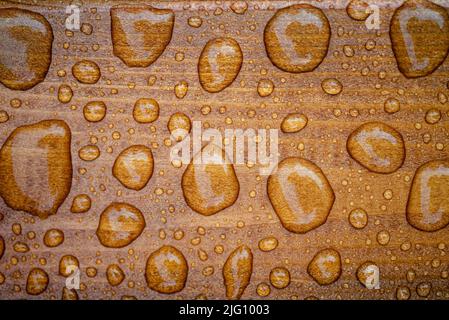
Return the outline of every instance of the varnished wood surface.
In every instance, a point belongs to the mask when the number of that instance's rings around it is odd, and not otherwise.
[[[221,270],[228,255],[241,243],[251,247],[254,257],[252,280],[242,296],[247,299],[260,299],[255,290],[260,282],[269,283],[269,271],[278,265],[288,268],[291,275],[291,284],[281,291],[272,287],[268,299],[302,299],[313,296],[323,299],[394,299],[397,286],[409,286],[413,298],[418,298],[415,288],[422,281],[432,282],[431,300],[449,298],[448,280],[441,276],[448,268],[449,227],[433,233],[420,232],[408,224],[405,217],[406,202],[415,170],[426,161],[448,158],[448,104],[439,102],[438,93],[448,94],[449,62],[445,61],[432,75],[416,79],[407,79],[399,72],[388,33],[391,16],[402,1],[378,1],[381,6],[381,25],[379,31],[368,31],[363,23],[350,19],[345,10],[347,0],[330,7],[331,1],[305,1],[322,8],[329,20],[332,32],[328,53],[322,64],[311,73],[293,74],[278,70],[267,57],[263,41],[263,28],[277,9],[295,3],[291,1],[250,1],[245,15],[234,14],[229,8],[231,2],[197,1],[152,2],[152,6],[173,9],[176,15],[172,40],[160,58],[148,68],[128,68],[112,53],[109,8],[120,1],[83,1],[81,21],[93,24],[93,34],[88,36],[76,31],[72,37],[66,37],[64,25],[66,3],[62,1],[1,1],[0,7],[18,7],[42,13],[52,25],[54,34],[52,62],[45,81],[23,93],[0,86],[0,109],[8,112],[10,119],[0,125],[0,145],[4,142],[15,127],[51,118],[66,120],[72,132],[73,179],[70,193],[56,215],[44,220],[10,209],[0,199],[0,211],[5,215],[0,224],[0,233],[6,241],[6,253],[0,261],[0,270],[7,278],[0,288],[1,299],[38,298],[60,298],[65,279],[58,274],[59,258],[65,254],[74,254],[81,263],[83,290],[79,291],[80,299],[118,299],[127,294],[142,299],[192,299],[202,294],[209,299],[225,298],[225,292]],[[163,142],[170,136],[166,125],[170,115],[178,111],[220,130],[227,128],[279,128],[282,120],[288,113],[299,112],[306,114],[309,120],[307,127],[297,134],[280,134],[280,158],[295,156],[306,158],[320,166],[335,191],[335,202],[325,225],[304,234],[294,234],[283,228],[268,199],[266,192],[266,177],[259,175],[258,167],[234,166],[241,186],[239,196],[234,206],[208,217],[193,212],[186,204],[181,189],[181,177],[186,167],[174,168],[169,161],[169,149]],[[346,150],[346,139],[355,128],[367,121],[380,121],[395,127],[405,139],[406,158],[402,167],[393,174],[386,175],[371,173],[351,159]],[[197,72],[197,62],[204,45],[212,38],[227,35],[239,42],[244,56],[243,67],[233,84],[219,93],[207,93],[200,85]],[[101,246],[95,234],[100,214],[111,201],[125,201],[137,206],[144,214],[147,226],[141,236],[127,248],[109,249]],[[164,244],[173,245],[183,252],[189,264],[188,280],[183,291],[170,295],[157,294],[146,286],[144,275],[147,256]],[[111,174],[112,166],[118,154],[131,144],[144,144],[152,148],[155,161],[154,174],[147,186],[138,192],[124,188]],[[337,249],[342,257],[342,276],[330,286],[319,286],[307,273],[307,265],[318,250],[329,247]],[[160,117],[151,125],[137,124],[132,117],[133,103],[140,97],[152,97],[160,103]],[[95,85],[80,85],[71,74],[72,65],[85,57],[99,64],[103,75]],[[27,296],[25,286],[28,270],[38,265],[50,274],[50,284],[46,292],[37,297]],[[381,271],[381,290],[368,290],[359,283],[355,275],[358,266],[367,260],[376,262]],[[82,107],[92,99],[101,99],[108,105],[108,113],[104,120],[96,124],[85,122]],[[112,287],[106,282],[105,268],[122,258],[126,279],[119,287]],[[78,149],[88,143],[91,135],[98,137],[101,156],[88,164],[77,157]],[[79,193],[88,193],[92,199],[92,208],[85,214],[70,213],[71,200]],[[369,213],[369,224],[362,230],[355,230],[348,222],[349,211],[361,207]],[[60,228],[65,234],[64,244],[56,248],[46,248],[42,242],[44,232],[51,228]],[[336,96],[326,95],[320,86],[324,78],[338,78],[343,85],[343,92]],[[70,104],[61,104],[57,98],[57,89],[61,83],[70,84],[75,94]],[[261,98],[257,92],[257,81],[270,78],[276,86],[272,96]],[[268,253],[258,250],[258,241],[271,234],[280,241],[277,249]],[[383,103],[389,96],[401,101],[401,111],[391,115],[384,112]],[[433,106],[442,111],[442,118],[437,125],[425,124],[424,115]],[[175,98],[174,87],[182,79],[189,83],[188,94],[182,99]],[[387,229],[392,239],[384,247],[376,241],[377,232]],[[13,244],[17,241],[27,242],[32,250],[24,254],[13,252]],[[198,29],[187,26],[187,18],[201,15],[204,24]],[[99,270],[95,278],[88,278],[84,270],[93,265]],[[202,269],[211,265],[216,270],[211,277],[202,276]],[[345,57],[343,45],[350,45],[355,51],[354,57]],[[14,235],[11,230],[13,223],[22,224],[22,235]],[[367,52],[365,44],[369,38],[376,41],[375,49]],[[406,273],[412,269],[417,273],[413,283],[407,282]],[[20,108],[9,107],[13,97],[23,100]],[[175,240],[172,234],[180,228],[185,234],[182,240]],[[208,253],[208,259],[202,262],[197,255],[200,248]],[[216,254],[213,247],[219,244],[224,246],[224,254]],[[154,86],[148,86],[147,81],[152,74],[158,78]],[[390,201],[382,196],[387,188],[394,192]],[[184,52],[185,58],[180,63],[174,59],[177,52]],[[209,115],[202,115],[201,108],[206,105],[212,107]],[[425,133],[431,134],[433,140],[426,144],[422,140]],[[208,230],[203,237],[196,232],[199,225]],[[36,233],[35,240],[26,240],[29,230]],[[411,250],[401,250],[401,244],[411,242]],[[119,141],[111,138],[114,131],[122,133]],[[201,237],[200,245],[192,245],[191,239]],[[68,74],[59,78],[57,72],[61,68]],[[216,8],[223,8],[222,15],[213,15]],[[166,231],[166,239],[159,238],[159,230]],[[256,112],[254,119],[248,116],[249,109]],[[444,150],[437,150],[436,143],[444,144]],[[11,264],[13,257],[18,257],[18,265]],[[46,265],[40,265],[39,258],[46,258]],[[366,66],[370,69],[367,75],[361,75]],[[379,78],[379,72],[385,72],[385,79]],[[298,148],[299,143],[304,143],[304,151]],[[163,194],[157,194],[157,188],[164,189]],[[254,198],[249,195],[252,190],[257,191]]]

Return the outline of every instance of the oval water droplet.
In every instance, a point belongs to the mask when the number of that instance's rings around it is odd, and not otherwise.
[[[243,53],[237,41],[231,38],[215,38],[206,44],[201,53],[198,64],[198,71],[200,83],[205,90],[212,93],[220,92],[230,85],[231,85],[239,73],[243,60]]]
[[[286,288],[290,283],[290,272],[284,267],[276,267],[271,270],[270,275],[270,282],[275,288],[280,289]]]
[[[75,289],[68,289],[67,287],[63,287],[63,290],[61,299],[64,300],[79,300],[78,294],[77,293]]]
[[[368,3],[362,0],[351,0],[347,6],[346,9],[348,16],[355,20],[362,21],[366,20],[370,14],[369,6]]]
[[[88,60],[81,60],[74,64],[72,68],[72,74],[80,83],[87,84],[93,84],[97,83],[101,76],[101,72],[99,67],[95,62]]]
[[[22,210],[34,215],[45,218],[56,213],[70,191],[72,179],[72,166],[70,149],[71,139],[71,131],[65,122],[60,120],[47,120],[34,124],[21,126],[15,129],[6,140],[0,151],[0,195],[8,206],[15,210]]]
[[[307,270],[309,274],[318,284],[323,285],[328,285],[338,280],[341,274],[341,258],[339,252],[333,249],[325,249],[318,252],[313,258],[309,264]]]
[[[281,124],[281,130],[285,133],[295,133],[300,131],[305,128],[308,122],[308,118],[304,114],[296,113],[291,113],[286,116],[283,120]]]
[[[157,120],[159,116],[159,106],[158,102],[154,99],[150,98],[139,98],[135,103],[133,111],[133,116],[135,121],[141,123],[149,123],[153,122]]]
[[[70,209],[72,213],[83,213],[88,212],[91,206],[91,201],[90,197],[86,194],[80,194],[75,196],[72,202],[71,209]]]
[[[449,223],[449,160],[434,160],[421,165],[416,171],[410,191],[407,206],[407,221],[414,227],[420,230],[430,232],[436,231],[446,227]]]
[[[112,171],[114,177],[120,181],[121,184],[127,188],[138,191],[144,188],[150,179],[153,173],[154,162],[151,149],[143,145],[134,145],[122,151],[115,160]]]
[[[0,9],[0,32],[2,35],[2,40],[0,43],[0,82],[8,88],[16,90],[28,90],[44,80],[51,64],[52,54],[53,32],[50,24],[45,17],[38,13],[27,10],[15,8]]]
[[[224,150],[212,143],[209,143],[194,157],[192,161],[187,167],[182,178],[182,188],[184,197],[190,208],[199,213],[207,216],[212,215],[233,205],[238,197],[240,186],[232,164],[230,162]]]
[[[43,293],[47,288],[49,283],[49,277],[47,273],[42,269],[38,268],[33,268],[29,273],[27,279],[26,288],[26,292],[30,295],[39,295]]]
[[[86,145],[80,149],[78,153],[80,158],[81,159],[85,161],[93,161],[99,157],[100,156],[100,152],[99,148],[95,145]]]
[[[139,209],[129,204],[113,202],[101,214],[98,227],[96,233],[100,243],[106,247],[115,248],[121,248],[127,246],[139,237],[146,225],[144,217]]]
[[[321,9],[307,4],[297,4],[278,10],[265,27],[264,36],[265,47],[269,58],[274,65],[284,71],[295,73],[306,72],[312,71],[321,64],[327,53],[331,34],[330,26],[327,18]]]
[[[408,78],[415,78],[428,75],[435,71],[445,60],[449,51],[449,16],[445,8],[426,0],[407,0],[395,12],[390,23],[390,35],[394,54],[396,58],[399,70]]]
[[[117,286],[121,284],[125,278],[125,274],[121,268],[116,264],[112,264],[107,267],[106,274],[107,280],[111,286]]]
[[[118,57],[129,67],[147,67],[157,60],[161,55],[170,42],[172,35],[175,17],[174,11],[167,9],[160,9],[154,8],[148,5],[117,5],[110,9],[113,53]]]
[[[46,246],[51,248],[56,247],[60,245],[64,242],[64,234],[62,230],[58,229],[48,229],[45,234],[43,241]]]
[[[260,240],[258,245],[260,250],[266,252],[272,251],[272,250],[276,249],[278,245],[278,239],[272,236],[270,236]]]
[[[171,246],[163,246],[150,255],[147,261],[145,275],[148,287],[151,289],[161,293],[168,294],[179,292],[184,289],[188,274],[188,264],[182,252]]]
[[[176,141],[181,141],[186,135],[190,133],[191,127],[191,121],[189,117],[183,113],[178,112],[171,115],[169,120],[167,126],[172,136],[175,140]]]
[[[223,267],[223,274],[224,282],[226,290],[226,297],[229,299],[240,299],[249,283],[251,278],[253,266],[253,255],[251,249],[245,245],[241,245],[232,252],[227,259]]]
[[[106,104],[102,101],[90,101],[84,106],[83,110],[83,114],[85,119],[90,122],[98,122],[104,119],[107,109]]]
[[[59,266],[59,273],[61,276],[68,277],[73,274],[78,270],[80,266],[78,258],[72,255],[65,255],[60,259]]]
[[[335,197],[333,190],[321,169],[311,162],[307,160],[299,158],[285,158],[278,166],[277,171],[268,177],[267,190],[270,201],[282,224],[287,230],[297,233],[305,233],[320,226],[326,222],[329,213],[333,205]]]
[[[393,128],[383,123],[377,122],[370,122],[362,125],[352,132],[349,136],[347,142],[347,150],[351,157],[364,167],[373,172],[386,174],[394,172],[402,166],[405,158],[405,145],[401,134]]]

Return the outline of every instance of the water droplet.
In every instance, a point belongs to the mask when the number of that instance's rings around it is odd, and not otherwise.
[[[392,18],[390,25],[390,35],[392,43],[392,48],[396,58],[399,70],[408,78],[413,78],[425,76],[430,74],[438,68],[444,61],[448,54],[449,48],[449,17],[445,8],[426,0],[409,0],[396,10]]]
[[[106,104],[102,101],[90,101],[84,106],[83,110],[83,114],[86,120],[90,122],[98,122],[104,119],[107,109]]]
[[[47,288],[49,283],[49,277],[47,273],[42,269],[38,268],[33,268],[29,273],[27,279],[26,288],[26,292],[30,295],[39,295],[43,293]]]
[[[304,114],[296,113],[291,113],[286,116],[283,120],[281,124],[281,130],[285,133],[295,133],[300,131],[305,128],[308,122],[308,118]]]
[[[60,102],[65,104],[70,102],[73,96],[73,92],[70,86],[65,84],[63,84],[59,86],[58,91],[58,99]]]
[[[78,294],[77,293],[75,289],[68,289],[67,287],[63,287],[63,290],[61,299],[64,300],[79,300]]]
[[[400,109],[400,103],[397,99],[393,98],[388,98],[384,103],[384,109],[386,113],[392,114],[398,112]]]
[[[271,290],[270,286],[267,283],[263,282],[257,285],[256,291],[259,296],[264,297],[268,296],[270,294]]]
[[[361,209],[362,208],[359,208],[352,210],[349,215],[349,221],[351,225],[352,226],[357,229],[362,229],[367,225],[368,221],[368,216],[365,210]]]
[[[71,209],[70,209],[72,213],[84,213],[88,211],[90,209],[91,205],[91,201],[90,197],[86,194],[80,194],[76,196],[75,196],[72,202]]]
[[[129,147],[121,152],[116,159],[114,163],[112,172],[114,177],[118,179],[126,188],[132,189],[137,191],[143,189],[150,179],[153,173],[154,163],[153,157],[151,149],[143,145],[135,145]]]
[[[244,1],[236,1],[232,3],[230,7],[233,12],[237,14],[243,14],[247,11],[248,7],[248,4]]]
[[[296,73],[312,71],[321,64],[327,53],[328,49],[331,32],[330,26],[328,20],[322,10],[313,6],[306,4],[297,4],[278,10],[266,25],[264,33],[264,41],[267,53],[269,58],[274,65],[284,71]]]
[[[405,157],[405,145],[401,134],[393,128],[383,123],[377,122],[370,122],[362,125],[352,132],[348,138],[347,143],[347,150],[351,157],[364,167],[373,172],[386,174],[391,173],[399,169],[403,164]]]
[[[75,79],[77,79],[80,83],[87,84],[93,84],[97,83],[101,76],[101,72],[99,67],[95,62],[88,60],[81,60],[73,65],[72,69],[72,73]]]
[[[278,241],[275,237],[271,236],[270,236],[260,240],[258,245],[260,250],[266,252],[272,251],[272,250],[276,249],[278,245]]]
[[[139,209],[129,204],[113,202],[101,214],[98,227],[96,233],[100,243],[106,247],[115,248],[121,248],[127,246],[139,237],[146,225],[144,217]]]
[[[121,284],[125,278],[125,274],[121,268],[117,264],[113,264],[108,266],[106,272],[106,276],[108,281],[111,286],[117,286]]]
[[[259,96],[264,97],[270,96],[274,90],[275,87],[273,82],[269,79],[263,79],[258,82],[257,91],[259,95]]]
[[[409,300],[411,295],[410,289],[406,286],[399,286],[396,291],[396,296],[397,300]]]
[[[62,230],[58,229],[48,229],[45,234],[43,241],[46,246],[51,248],[56,247],[60,245],[64,242],[64,234]]]
[[[187,167],[182,178],[182,188],[185,199],[190,208],[199,213],[207,216],[212,215],[234,204],[238,197],[240,186],[232,164],[230,162],[224,150],[212,143],[209,143],[195,156],[193,160]]]
[[[375,282],[379,279],[376,276],[376,272],[378,276],[379,274],[379,270],[378,266],[374,263],[370,261],[366,261],[358,267],[357,272],[356,271],[357,278],[362,285],[369,289],[373,289],[376,288],[377,283]]]
[[[129,67],[147,67],[157,60],[164,51],[171,40],[175,17],[174,12],[169,9],[159,9],[146,5],[130,6],[132,5],[118,5],[110,9],[111,20],[112,40],[114,54],[118,57]]]
[[[223,272],[224,282],[226,290],[226,295],[228,299],[240,299],[249,283],[252,274],[253,264],[253,255],[250,248],[245,245],[241,245],[232,252],[227,259],[223,267]]]
[[[327,78],[322,81],[321,86],[324,92],[330,95],[336,95],[340,94],[343,88],[343,87],[340,81],[334,78]]]
[[[348,16],[355,20],[362,21],[366,20],[369,17],[370,13],[369,6],[365,1],[361,0],[351,0],[347,6],[346,9]]]
[[[441,119],[441,113],[438,109],[434,108],[430,108],[426,113],[425,117],[425,121],[429,124],[434,124],[438,123]]]
[[[286,288],[290,283],[290,273],[287,268],[281,267],[276,267],[271,270],[270,275],[270,282],[275,288],[280,289]]]
[[[0,110],[0,123],[4,123],[8,121],[9,120],[9,116],[7,112],[3,110]]]
[[[85,161],[92,161],[96,159],[100,156],[100,152],[99,148],[95,145],[86,145],[79,150],[78,154],[80,158],[81,159]]]
[[[189,26],[194,27],[192,28],[197,28],[201,27],[201,26],[203,22],[201,18],[201,17],[198,16],[188,17],[188,22]]]
[[[449,224],[449,161],[445,160],[435,160],[426,163],[419,167],[416,172],[413,181],[409,195],[407,206],[407,220],[412,226],[420,230],[430,232],[440,230]]]
[[[148,287],[151,289],[161,293],[169,294],[178,292],[184,289],[188,274],[188,264],[183,254],[177,248],[170,246],[163,246],[150,255],[147,261],[145,275]]]
[[[335,198],[333,190],[326,177],[318,166],[307,160],[299,158],[285,158],[278,166],[278,170],[268,178],[267,190],[270,201],[282,224],[287,230],[297,233],[305,233],[320,226],[326,222],[329,213],[333,205]]]
[[[46,120],[35,124],[21,126],[14,130],[3,145],[0,152],[0,195],[8,206],[15,210],[21,210],[40,217],[45,218],[56,213],[59,207],[63,203],[71,188],[72,170],[70,147],[71,134],[70,129],[64,121],[58,120]]]
[[[59,266],[59,273],[61,276],[68,277],[76,272],[77,268],[78,270],[80,265],[78,258],[72,255],[65,255],[60,259]]]
[[[190,134],[191,126],[191,122],[189,117],[183,113],[178,112],[171,115],[169,120],[167,126],[172,136],[176,141],[181,141],[189,132]]]
[[[390,234],[387,230],[383,230],[379,232],[378,231],[377,237],[377,241],[379,244],[384,246],[388,244],[390,240]]]
[[[185,81],[180,81],[180,82],[176,84],[174,89],[175,93],[175,96],[179,99],[183,99],[186,95],[188,91],[189,86],[187,82]]]
[[[323,285],[328,285],[338,280],[341,274],[341,258],[339,252],[333,249],[325,249],[318,252],[313,258],[309,264],[307,270],[309,274],[318,284]]]
[[[223,90],[230,85],[231,85],[239,73],[243,60],[243,54],[238,42],[231,38],[215,38],[206,44],[201,53],[198,64],[198,72],[201,85],[207,92],[215,93]]]
[[[136,101],[134,107],[133,112],[133,116],[135,121],[141,123],[149,123],[153,122],[157,120],[159,116],[159,106],[158,102],[154,99],[150,98],[141,98]]]
[[[432,288],[432,284],[429,282],[422,282],[418,284],[416,288],[416,293],[417,291],[418,296],[423,297],[428,297],[430,293]]]
[[[38,13],[26,10],[14,8],[8,8],[4,9],[0,9],[0,32],[2,35],[2,40],[0,44],[0,82],[7,87],[14,90],[28,90],[44,80],[51,63],[53,36],[52,27],[45,17]]]

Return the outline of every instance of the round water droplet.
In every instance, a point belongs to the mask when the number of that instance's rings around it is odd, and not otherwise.
[[[99,67],[95,62],[88,60],[81,60],[73,65],[72,69],[72,73],[75,78],[81,83],[86,84],[93,84],[97,83],[101,76],[101,72]]]
[[[388,244],[390,240],[390,234],[387,230],[383,230],[379,232],[378,231],[377,237],[377,241],[379,244],[384,246]]]
[[[194,157],[192,162],[187,167],[182,178],[182,188],[184,197],[190,208],[199,213],[207,216],[212,215],[231,206],[237,200],[240,188],[239,183],[232,164],[230,162],[224,150],[212,143],[209,143]]]
[[[80,194],[76,196],[75,196],[72,202],[71,209],[70,209],[72,213],[84,213],[88,211],[90,209],[91,205],[91,201],[90,197],[86,194]]]
[[[341,274],[341,260],[339,252],[333,249],[325,249],[318,252],[313,258],[309,264],[307,270],[309,274],[318,284],[323,285],[328,285],[338,280]]]
[[[449,224],[449,161],[445,160],[436,160],[425,163],[418,168],[415,174],[409,195],[407,206],[407,221],[414,227],[420,230],[430,232],[439,230],[445,227]]]
[[[38,268],[33,268],[29,273],[27,279],[26,288],[26,292],[30,295],[39,295],[43,293],[47,288],[49,283],[49,277],[47,273],[42,269]]]
[[[287,268],[281,267],[276,267],[271,270],[270,275],[270,282],[275,288],[280,289],[286,288],[290,283],[290,273]]]
[[[439,122],[441,118],[441,113],[438,109],[434,108],[430,108],[426,113],[425,117],[425,121],[429,124],[435,124]]]
[[[154,163],[153,157],[151,149],[143,145],[134,145],[122,151],[115,160],[112,171],[114,177],[118,179],[126,188],[132,189],[137,191],[143,189],[150,179],[153,173]]]
[[[58,93],[58,100],[62,103],[69,103],[71,100],[73,96],[73,92],[70,86],[65,84],[63,84],[59,86]]]
[[[416,293],[417,291],[418,296],[423,297],[428,297],[430,293],[432,288],[432,284],[429,282],[422,282],[418,284],[416,288]]]
[[[293,114],[288,114],[283,120],[281,124],[281,130],[285,133],[295,133],[300,131],[305,128],[308,122],[308,118],[304,114],[296,113],[291,113]]]
[[[44,80],[51,64],[52,54],[53,32],[50,24],[45,17],[38,13],[22,9],[14,8],[4,8],[0,10],[0,32],[2,35],[2,40],[0,43],[0,82],[10,89],[19,90],[28,90]]]
[[[199,79],[202,86],[206,91],[213,93],[221,91],[233,83],[240,70],[243,60],[243,54],[239,45],[233,38],[215,38],[207,43],[201,53],[198,64],[198,69]]]
[[[236,1],[232,3],[230,7],[233,12],[237,14],[243,14],[247,11],[248,7],[248,4],[244,1]]]
[[[319,167],[307,160],[299,158],[285,158],[278,166],[278,170],[268,178],[267,188],[270,201],[282,224],[287,230],[297,233],[305,233],[320,226],[325,223],[335,200],[334,192],[327,179]]]
[[[396,291],[396,299],[399,300],[409,300],[411,295],[410,289],[406,286],[399,286]]]
[[[151,289],[161,293],[169,294],[178,292],[184,289],[188,274],[188,264],[183,254],[177,248],[170,246],[163,246],[150,255],[147,261],[145,275],[148,287]]]
[[[264,97],[270,96],[274,90],[275,87],[273,82],[269,79],[263,79],[258,82],[257,91],[259,95],[259,96]]]
[[[171,115],[169,120],[167,126],[172,136],[176,141],[180,141],[186,136],[190,133],[191,127],[191,122],[189,117],[183,113],[178,112]]]
[[[351,0],[347,6],[346,9],[348,16],[355,20],[362,21],[366,20],[369,17],[370,13],[369,4],[362,0]]]
[[[64,234],[62,230],[58,229],[48,229],[45,234],[43,241],[46,246],[51,248],[56,247],[60,245],[64,242]]]
[[[86,104],[83,109],[83,114],[86,120],[90,122],[98,122],[104,119],[107,109],[106,104],[102,101],[91,101]]]
[[[45,218],[56,213],[70,191],[72,179],[72,168],[70,148],[71,134],[70,129],[64,121],[58,120],[47,120],[34,124],[21,126],[15,129],[7,139],[0,150],[0,195],[8,206],[15,210],[21,210],[40,217]]]
[[[223,267],[223,274],[224,282],[226,290],[226,297],[229,299],[240,299],[249,283],[252,274],[253,264],[253,255],[250,248],[245,245],[242,245],[237,248],[230,254],[225,263]]]
[[[197,28],[201,27],[201,26],[203,22],[201,18],[201,17],[198,16],[188,17],[188,22],[189,26],[194,27],[192,28]]]
[[[352,132],[348,138],[347,143],[347,150],[351,157],[364,167],[373,172],[386,174],[391,173],[399,169],[403,164],[405,157],[405,145],[401,134],[391,127],[383,123],[377,122],[370,122],[362,125]]]
[[[400,103],[397,99],[393,98],[388,98],[384,103],[384,109],[386,113],[392,114],[398,112],[400,109]]]
[[[392,44],[392,48],[396,58],[399,70],[408,78],[414,78],[428,75],[435,71],[445,60],[449,51],[449,16],[445,8],[426,0],[410,0],[404,2],[395,12],[390,23],[390,35]]]
[[[111,21],[111,27],[113,50],[114,55],[118,57],[129,67],[147,67],[157,60],[164,51],[171,39],[174,25],[175,15],[173,11],[169,9],[159,9],[143,4],[141,5],[119,5],[112,7],[110,11]]]
[[[134,107],[133,112],[133,116],[135,121],[141,123],[149,123],[153,122],[157,120],[159,116],[159,105],[157,101],[151,98],[141,98],[136,101]]]
[[[117,286],[121,284],[125,278],[125,274],[121,268],[117,264],[113,264],[108,266],[106,272],[106,276],[108,281],[111,286]]]
[[[352,210],[349,215],[349,221],[351,225],[352,226],[357,229],[362,229],[367,225],[368,221],[368,216],[365,210],[361,209],[362,208],[359,208]]]
[[[139,237],[146,225],[144,217],[139,209],[129,204],[112,202],[101,214],[98,227],[96,233],[100,243],[106,247],[115,248],[121,248],[127,246]]]
[[[327,54],[331,32],[330,26],[327,18],[321,9],[307,4],[297,4],[278,10],[266,25],[264,33],[264,42],[268,56],[272,63],[279,68],[284,71],[296,73],[313,71],[323,60]]]

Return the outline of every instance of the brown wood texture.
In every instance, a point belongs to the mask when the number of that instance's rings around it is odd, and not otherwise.
[[[405,210],[415,170],[426,161],[448,158],[449,154],[449,109],[444,97],[448,95],[449,61],[445,61],[436,71],[424,77],[409,80],[400,72],[392,50],[389,32],[391,16],[403,1],[371,1],[380,6],[380,30],[368,30],[364,23],[350,18],[345,9],[348,1],[304,1],[322,9],[330,22],[331,36],[326,57],[314,71],[296,74],[283,71],[274,66],[267,56],[263,40],[265,26],[276,10],[297,3],[293,1],[248,1],[246,14],[236,14],[230,9],[231,1],[154,1],[151,6],[172,9],[176,15],[172,39],[161,56],[147,68],[129,68],[112,53],[110,7],[122,1],[82,1],[80,21],[94,26],[91,36],[76,31],[70,36],[64,26],[68,1],[0,1],[0,8],[17,7],[40,13],[51,23],[54,35],[51,66],[44,81],[28,91],[15,91],[0,85],[0,109],[8,112],[9,120],[0,124],[0,146],[15,128],[47,119],[65,120],[72,132],[71,146],[73,173],[71,191],[56,214],[44,219],[11,209],[0,198],[0,234],[5,240],[5,254],[0,260],[0,271],[5,278],[0,287],[0,299],[60,299],[66,279],[57,272],[62,255],[71,254],[79,258],[82,285],[78,293],[80,299],[119,299],[124,296],[134,296],[140,299],[193,299],[197,297],[212,299],[226,299],[222,270],[225,260],[237,246],[244,244],[251,248],[254,257],[251,281],[241,297],[247,299],[302,299],[312,296],[322,299],[395,299],[397,287],[408,286],[412,299],[418,299],[416,288],[422,282],[431,283],[430,299],[447,299],[449,295],[448,265],[449,227],[433,232],[419,231],[407,223]],[[163,143],[170,135],[166,123],[174,112],[182,112],[207,126],[221,130],[228,128],[279,128],[284,117],[290,113],[299,112],[308,116],[308,124],[301,132],[290,134],[280,132],[279,159],[293,156],[308,159],[321,168],[335,192],[335,202],[325,224],[304,234],[294,234],[283,227],[267,196],[267,177],[259,175],[258,166],[234,165],[240,188],[238,199],[232,206],[211,216],[202,216],[187,206],[181,189],[181,179],[186,167],[176,168],[169,161],[170,148]],[[406,149],[405,163],[393,174],[379,174],[368,171],[347,154],[346,141],[351,132],[364,122],[380,121],[393,127],[403,135]],[[239,43],[244,57],[242,67],[235,81],[220,93],[209,93],[200,86],[197,67],[201,52],[209,39],[230,36]],[[101,212],[113,201],[130,203],[141,210],[146,220],[145,231],[131,244],[121,249],[107,248],[101,245],[95,233]],[[183,291],[168,295],[151,290],[145,280],[145,266],[148,256],[163,245],[172,245],[183,253],[190,268]],[[135,143],[151,147],[154,158],[154,173],[146,187],[139,191],[128,189],[112,176],[112,165],[121,151]],[[307,272],[307,266],[317,252],[327,248],[335,248],[342,257],[342,274],[337,281],[327,286],[317,284]],[[135,101],[142,97],[155,98],[161,107],[158,120],[150,124],[138,124],[131,115]],[[79,84],[71,74],[72,65],[83,59],[95,61],[101,69],[101,79],[95,84]],[[277,266],[287,267],[291,275],[291,283],[284,290],[272,287],[268,297],[260,297],[256,290],[259,283],[270,283],[270,271]],[[380,290],[368,290],[357,280],[356,269],[366,261],[374,261],[380,268]],[[46,291],[38,296],[29,296],[26,291],[27,275],[33,267],[40,267],[49,274],[50,282]],[[91,100],[102,100],[108,105],[107,115],[100,123],[88,123],[83,116],[83,106]],[[74,214],[69,211],[73,198],[83,192],[92,198],[92,208],[86,213]],[[78,150],[92,141],[95,136],[101,153],[98,159],[88,163],[78,158]],[[52,228],[61,229],[65,235],[65,243],[53,249],[42,244],[45,232]],[[354,208],[363,208],[369,215],[368,225],[359,231],[348,222],[348,215]],[[119,264],[127,277],[119,286],[111,287],[106,278],[106,268],[111,264]],[[343,85],[342,93],[334,96],[326,94],[320,86],[325,78],[337,78]],[[274,93],[267,97],[258,96],[257,85],[260,79],[270,79],[275,85]],[[274,251],[264,252],[258,248],[258,241],[268,236],[275,236],[280,243]],[[75,93],[69,104],[58,102],[58,86],[69,84]],[[390,115],[384,111],[384,101],[395,97],[402,104],[399,112]],[[443,118],[432,126],[425,122],[426,111],[432,108],[440,110]],[[188,92],[182,100],[175,96],[174,86],[181,81],[188,82]],[[18,241],[27,243],[31,251],[24,253],[15,252],[13,246]],[[377,233],[388,230],[391,239],[384,245],[378,244]],[[199,15],[204,23],[198,28],[189,27],[187,19]],[[86,267],[97,267],[97,275],[92,278],[86,275]],[[20,108],[10,107],[10,101],[16,97],[22,101]],[[344,55],[344,45],[354,49],[354,57]],[[23,227],[20,236],[13,233],[13,223]],[[209,266],[215,268],[212,275],[204,276],[203,269]],[[365,49],[368,40],[375,40],[374,50]],[[179,229],[185,233],[181,240],[176,240],[174,235]],[[207,252],[208,259],[200,259],[199,250]],[[217,245],[225,247],[222,254],[214,252]],[[385,190],[392,190],[392,199],[384,197]],[[211,112],[205,115],[200,110],[209,105]],[[152,86],[147,84],[151,76],[158,78]],[[177,53],[185,54],[182,62],[175,59]],[[197,233],[200,226],[206,230],[205,236]],[[425,143],[424,134],[431,135],[431,142]],[[449,1],[438,1],[440,5],[449,7]],[[28,232],[35,232],[35,239],[28,239]],[[114,132],[120,132],[120,139],[113,139]],[[65,70],[66,76],[58,76],[58,70]]]

